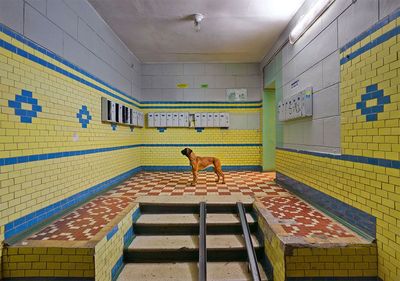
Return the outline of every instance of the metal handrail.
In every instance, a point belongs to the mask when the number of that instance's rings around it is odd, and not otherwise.
[[[248,258],[249,265],[251,274],[254,281],[261,281],[260,273],[259,271],[257,259],[254,247],[251,239],[249,227],[247,222],[245,209],[242,203],[241,202],[237,202],[237,207],[239,215],[240,222],[241,224],[245,242]]]
[[[204,202],[200,202],[200,207],[199,228],[199,281],[206,281],[207,279],[207,258],[206,237],[206,203]]]

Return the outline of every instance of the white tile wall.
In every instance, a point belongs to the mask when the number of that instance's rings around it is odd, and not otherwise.
[[[261,98],[262,87],[261,76],[258,64],[223,64],[183,63],[179,64],[175,63],[173,64],[143,64],[142,80],[143,100],[156,100],[156,96],[148,96],[153,94],[158,95],[158,91],[143,91],[146,89],[161,89],[163,92],[166,89],[177,89],[177,84],[187,84],[188,88],[184,89],[182,100],[189,101],[226,101],[226,89],[233,88],[246,88],[248,91],[248,100],[259,101]],[[175,100],[182,95],[163,95],[162,99]],[[209,86],[206,88],[201,88],[205,84]]]

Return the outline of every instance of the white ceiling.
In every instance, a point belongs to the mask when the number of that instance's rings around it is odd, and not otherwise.
[[[88,0],[92,5],[122,40],[141,61],[146,63],[151,62],[260,62],[263,57],[272,46],[304,0]],[[195,13],[201,13],[205,15],[200,32],[195,32],[193,22],[189,17]]]

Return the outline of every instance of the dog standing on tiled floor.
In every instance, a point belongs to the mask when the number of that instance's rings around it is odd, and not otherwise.
[[[215,157],[204,157],[196,156],[194,152],[189,148],[185,148],[181,152],[183,155],[187,156],[190,162],[190,164],[192,168],[193,180],[191,184],[192,186],[196,185],[198,177],[198,172],[212,165],[214,166],[214,170],[217,176],[216,182],[218,183],[221,177],[222,179],[222,183],[225,183],[225,178],[223,172],[222,173],[221,163],[219,159]]]

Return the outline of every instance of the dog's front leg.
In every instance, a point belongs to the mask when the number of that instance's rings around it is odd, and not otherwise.
[[[198,176],[197,170],[194,168],[192,169],[193,179],[191,185],[194,186],[196,185]]]

